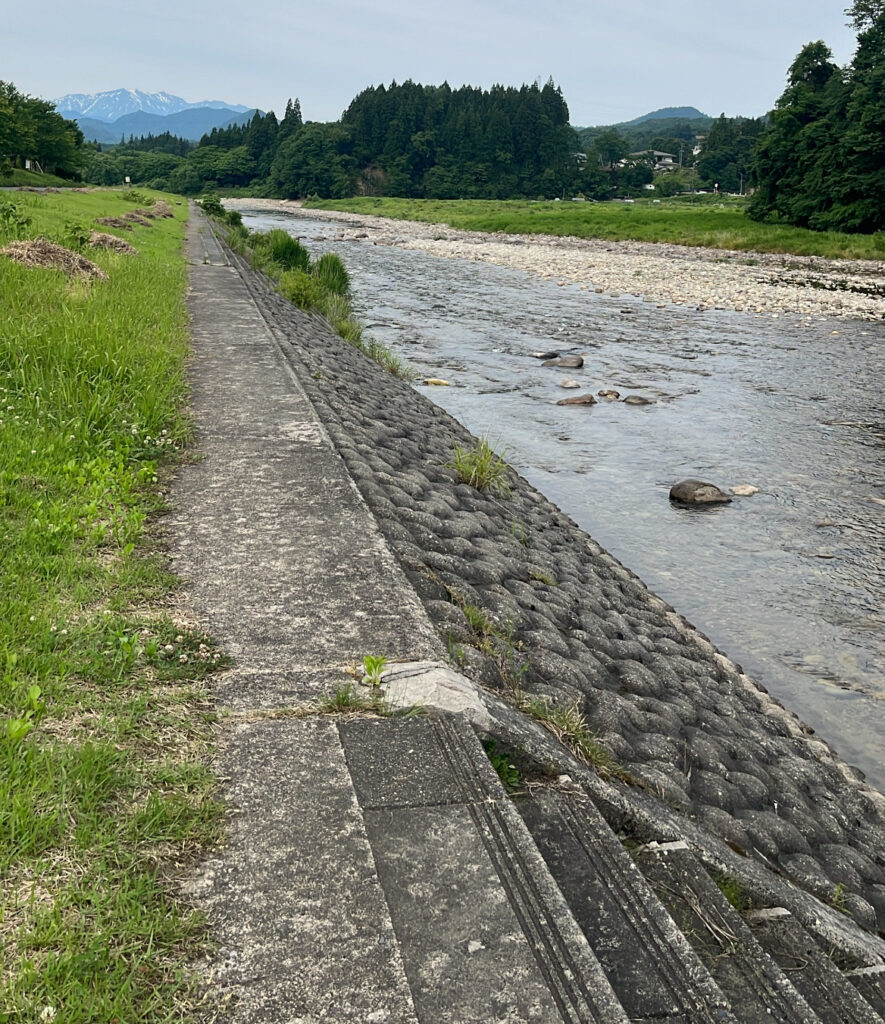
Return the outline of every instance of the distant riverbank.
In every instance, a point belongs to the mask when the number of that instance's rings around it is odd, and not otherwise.
[[[885,262],[825,259],[630,241],[614,241],[545,235],[520,235],[460,230],[442,225],[311,208],[309,216],[334,221],[336,238],[425,251],[442,257],[475,260],[526,271],[548,279],[615,296],[634,295],[659,305],[673,304],[745,312],[771,318],[787,315],[801,319],[841,317],[874,321],[885,318]],[[297,215],[301,204],[295,201],[241,198],[224,200],[228,208],[287,212]]]

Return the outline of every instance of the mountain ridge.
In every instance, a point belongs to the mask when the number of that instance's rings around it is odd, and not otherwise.
[[[63,116],[76,121],[87,140],[109,145],[119,144],[122,137],[128,140],[129,136],[142,137],[150,134],[159,135],[168,132],[172,135],[192,141],[197,141],[214,128],[224,128],[251,120],[257,109],[248,108],[241,112],[226,108],[193,107],[168,115],[151,114],[140,111],[124,115],[111,123],[68,112],[59,111]]]
[[[85,117],[97,122],[114,123],[124,116],[141,112],[157,116],[169,116],[191,109],[218,109],[229,110],[234,113],[243,113],[256,108],[217,100],[209,100],[198,102],[189,102],[178,96],[165,92],[148,93],[140,90],[123,88],[95,93],[69,93],[51,101],[62,116],[78,118]]]

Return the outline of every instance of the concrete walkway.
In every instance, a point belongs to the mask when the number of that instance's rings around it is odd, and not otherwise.
[[[506,715],[523,751],[551,749],[551,736],[447,668],[433,627],[297,378],[238,270],[230,264],[203,217],[195,211],[189,224],[192,400],[200,458],[178,473],[167,525],[187,604],[237,662],[215,687],[223,722],[218,766],[229,814],[226,842],[195,874],[185,891],[207,914],[216,949],[205,967],[212,1011],[231,1024],[307,1024],[357,1022],[428,1024],[664,1021],[732,1024],[759,1019],[811,1024],[832,1019],[882,1024],[873,1010],[885,984],[879,947],[853,931],[855,979],[840,974],[798,990],[738,920],[684,842],[648,845],[665,852],[667,893],[684,889],[688,909],[719,900],[720,935],[740,935],[739,962],[732,941],[703,960],[669,914],[652,879],[665,874],[658,851],[635,863],[595,806],[626,799],[568,757],[563,747],[540,762],[566,765],[576,778],[540,778],[517,810],[494,771],[474,730]],[[372,717],[321,713],[320,700],[349,685],[365,654],[383,655],[399,665],[394,686],[401,705],[444,703],[417,716]],[[674,840],[672,814],[666,826],[652,838]],[[841,1018],[815,1011],[837,1005]]]

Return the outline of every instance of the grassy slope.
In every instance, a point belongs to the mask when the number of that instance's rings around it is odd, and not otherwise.
[[[420,200],[365,197],[345,200],[311,201],[304,206],[444,224],[466,230],[528,234],[570,235],[585,238],[661,242],[746,251],[785,253],[833,258],[885,259],[885,241],[881,237],[852,235],[835,232],[814,232],[799,228],[749,221],[739,203],[712,201],[698,203],[640,200],[632,204],[469,200]]]
[[[16,168],[9,170],[7,174],[0,174],[0,187],[25,186],[40,188],[63,188],[82,187],[83,183],[60,178],[50,174],[41,174]]]
[[[184,363],[187,353],[183,229],[186,207],[177,205],[174,217],[121,233],[140,250],[137,257],[86,250],[109,274],[108,282],[77,282],[54,270],[26,269],[0,256],[0,824],[0,1021],[126,1022],[179,1020],[186,960],[200,940],[199,921],[164,891],[163,873],[213,837],[219,818],[205,764],[212,734],[199,681],[213,665],[212,644],[165,613],[173,583],[151,538],[150,517],[162,504],[157,477],[186,440]],[[120,215],[139,204],[116,193],[47,195],[7,194],[32,221],[26,234],[59,235],[73,221],[87,226],[96,215]]]

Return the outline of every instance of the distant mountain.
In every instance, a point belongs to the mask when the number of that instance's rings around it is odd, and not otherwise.
[[[625,126],[631,126],[654,120],[688,120],[705,119],[710,120],[709,116],[693,107],[665,107],[638,117],[632,120],[620,123]]]
[[[86,139],[104,144],[118,144],[122,138],[128,140],[130,136],[141,137],[149,134],[158,135],[168,132],[178,137],[196,141],[216,127],[221,128],[250,121],[256,109],[244,109],[240,112],[225,108],[194,107],[164,116],[139,111],[125,115],[112,122],[101,121],[76,114],[62,114],[76,120]]]
[[[223,109],[242,114],[251,108],[216,100],[191,103],[177,96],[165,92],[146,93],[139,90],[119,89],[94,94],[68,94],[51,101],[62,116],[69,118],[86,117],[95,121],[114,122],[126,115],[141,112],[162,116],[172,115],[189,109],[200,108]]]

